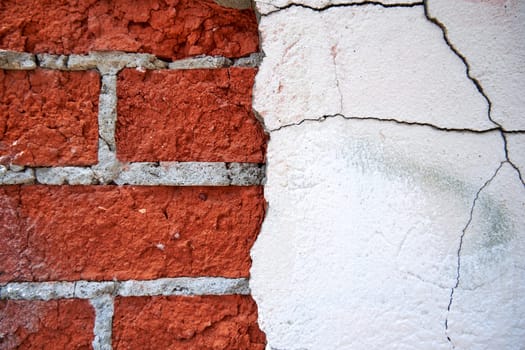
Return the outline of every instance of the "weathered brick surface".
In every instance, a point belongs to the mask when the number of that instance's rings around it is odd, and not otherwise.
[[[100,81],[97,73],[93,71],[83,72],[68,72],[44,70],[32,71],[10,71],[0,70],[0,163],[11,163],[21,165],[41,166],[52,165],[85,165],[97,163],[97,139],[98,135],[97,118]]]
[[[117,86],[118,99],[117,147],[119,159],[129,161],[215,161],[238,162],[263,162],[265,153],[266,137],[260,124],[256,119],[251,109],[252,89],[256,70],[249,68],[231,68],[171,71],[167,70],[141,72],[134,69],[126,69],[119,76]]]
[[[256,306],[250,296],[206,296],[204,297],[147,297],[117,298],[115,302],[115,315],[113,323],[113,349],[173,349],[182,350],[186,349],[241,350],[264,350],[265,337],[257,325],[257,311]]]
[[[210,276],[245,277],[249,275],[250,260],[249,251],[255,239],[264,215],[264,202],[261,187],[147,187],[79,186],[49,187],[36,185],[0,187],[0,275],[0,282],[16,281],[72,280],[151,279],[161,277],[190,276]]]
[[[113,1],[83,0],[75,1],[5,0],[0,3],[0,49],[5,49],[38,53],[86,53],[90,51],[116,50],[152,53],[160,57],[173,59],[202,54],[238,57],[257,51],[258,43],[258,36],[256,20],[253,10],[238,10],[219,6],[212,0],[143,0],[139,1],[117,0]]]
[[[91,344],[93,340],[94,311],[87,300],[29,301],[0,301],[0,350],[20,349],[92,349]]]

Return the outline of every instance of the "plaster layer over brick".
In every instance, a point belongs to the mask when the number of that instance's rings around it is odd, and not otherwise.
[[[428,0],[427,7],[429,17],[438,21],[446,30],[447,38],[460,54],[464,56],[469,65],[469,74],[478,81],[491,103],[491,118],[508,130],[525,130],[525,68],[525,13],[525,2],[520,0],[490,0],[484,1],[454,0]]]
[[[253,264],[250,287],[259,306],[261,326],[267,335],[270,346],[279,349],[348,349],[415,348],[450,349],[444,329],[451,288],[455,284],[459,241],[478,191],[505,159],[503,140],[497,131],[483,134],[473,133],[445,132],[422,126],[408,126],[384,121],[346,120],[340,116],[320,122],[307,122],[272,133],[268,153],[267,181],[264,194],[270,205],[261,233],[252,251]],[[522,220],[514,211],[489,196],[478,201],[486,206],[494,205],[501,217],[482,222],[476,230],[491,230],[499,219],[511,224]],[[457,333],[469,326],[463,323],[456,324]],[[525,329],[515,329],[517,336],[525,337]],[[508,178],[520,185],[518,177]],[[516,270],[514,266],[505,266],[505,270]],[[484,252],[479,250],[477,257],[482,259]],[[476,296],[477,300],[487,297],[481,294]]]
[[[264,119],[266,127],[270,130],[311,118],[316,119],[324,115],[340,113],[348,117],[370,117],[431,124],[443,128],[485,130],[497,126],[488,119],[488,103],[467,76],[465,64],[449,47],[443,38],[443,31],[425,18],[423,6],[385,8],[377,4],[347,7],[335,7],[319,12],[307,8],[292,7],[261,19],[260,28],[266,57],[256,78],[254,107]]]
[[[298,1],[288,0],[256,0],[255,2],[257,10],[262,14],[265,15],[278,11],[283,8],[295,5],[300,6],[310,7],[317,10],[321,10],[331,6],[350,5],[358,5],[371,2],[380,5],[390,6],[391,5],[405,5],[420,4],[422,1],[414,0],[380,0],[376,1],[360,0],[302,0]]]

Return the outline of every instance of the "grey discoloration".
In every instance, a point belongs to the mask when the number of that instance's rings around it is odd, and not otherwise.
[[[259,67],[262,62],[264,55],[263,53],[254,53],[246,57],[242,57],[235,60],[233,66],[238,67],[250,67],[254,68]]]
[[[139,53],[135,54],[119,52],[93,52],[88,55],[70,55],[67,64],[67,70],[81,70],[98,69],[102,75],[114,75],[124,68],[153,69],[162,69],[167,67],[167,62],[161,61],[153,55]]]
[[[0,170],[0,185],[9,185],[26,184],[30,184],[34,183],[35,179],[35,175],[33,169],[28,168],[23,171],[19,172],[18,171],[8,170],[4,165]]]
[[[116,106],[117,108],[117,83],[115,75],[106,75],[102,77],[101,85],[101,89],[99,101],[99,110],[98,119],[99,137],[109,146],[109,150],[114,151],[116,150],[115,141],[115,127],[117,115]]]
[[[220,295],[237,294],[246,295],[250,293],[247,279],[240,278],[238,279],[230,279],[218,277],[214,278],[207,277],[195,278],[186,278],[168,278],[149,281],[127,281],[120,283],[118,294],[122,296],[149,296],[162,295],[166,296],[171,295]]]
[[[23,300],[44,300],[77,298],[82,299],[93,299],[108,296],[123,296],[194,295],[222,295],[237,294],[246,295],[250,293],[247,279],[243,278],[234,279],[218,277],[182,277],[178,278],[165,278],[156,280],[142,281],[131,280],[127,281],[111,281],[95,282],[87,281],[65,282],[13,282],[1,287],[0,292],[0,299]]]
[[[35,169],[37,182],[41,184],[52,185],[60,185],[64,184],[75,185],[90,185],[96,183],[93,171],[91,168],[75,167],[55,167],[51,168],[39,168]]]
[[[104,295],[114,295],[116,292],[118,286],[118,282],[110,281],[97,282],[83,281],[74,282],[74,298],[88,299],[100,297]]]
[[[99,138],[99,142],[98,157],[99,163],[92,167],[94,175],[96,179],[99,184],[106,184],[110,183],[118,176],[120,169],[120,163],[119,163],[115,152],[111,151],[109,147],[105,141]]]
[[[121,164],[117,159],[115,153],[110,151],[104,142],[100,140],[99,157],[99,163],[91,167],[73,167],[23,168],[21,172],[16,172],[4,166],[0,167],[0,185],[31,184],[35,182],[47,185],[89,185],[114,183],[118,185],[165,186],[245,186],[262,184],[264,179],[264,165],[253,163],[186,162],[135,163]]]
[[[222,6],[227,7],[238,9],[248,9],[252,8],[252,1],[250,0],[214,0],[216,3]]]
[[[114,180],[117,185],[159,185],[180,186],[203,185],[216,186],[239,185],[256,185],[261,183],[264,175],[264,169],[257,164],[247,163],[226,163],[204,162],[162,162],[158,163],[132,163],[124,166],[118,177]]]
[[[169,69],[212,69],[230,67],[233,63],[230,59],[220,56],[198,56],[196,57],[183,59],[179,60],[169,63]]]
[[[0,288],[0,299],[25,300],[46,300],[70,298],[74,297],[74,282],[41,282],[39,283],[10,283]]]
[[[23,70],[31,70],[36,68],[36,63],[34,55],[29,53],[0,50],[0,69]]]
[[[49,69],[66,70],[69,68],[67,67],[69,56],[65,55],[42,54],[41,54],[37,54],[38,63],[39,67]]]
[[[114,311],[114,301],[112,295],[104,295],[99,297],[95,298],[90,301],[95,310],[94,339],[92,344],[94,350],[112,350],[112,326]]]
[[[230,185],[242,186],[258,184],[264,184],[265,169],[263,165],[256,164],[242,163],[227,163],[229,174],[230,180]]]
[[[91,167],[58,167],[26,169],[22,172],[15,172],[4,167],[0,168],[0,184],[26,184],[35,182],[48,185],[89,185],[114,183],[118,185],[163,186],[245,186],[262,184],[264,179],[264,168],[263,164],[249,163],[190,162],[159,162],[133,163],[123,164],[118,161],[115,153],[110,151],[105,143],[101,141],[99,152],[99,163]]]

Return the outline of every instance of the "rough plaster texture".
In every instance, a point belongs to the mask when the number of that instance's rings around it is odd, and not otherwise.
[[[507,130],[525,130],[525,124],[525,62],[525,2],[520,0],[494,0],[482,1],[432,0],[427,3],[428,15],[439,22],[447,29],[447,37],[450,42],[466,59],[469,65],[469,72],[472,77],[478,80],[484,92],[492,104],[491,113],[492,119]]]
[[[266,55],[256,78],[254,105],[271,134],[268,146],[265,196],[268,202],[267,216],[252,252],[251,289],[259,307],[260,323],[268,338],[267,349],[521,349],[525,341],[525,310],[520,296],[524,294],[525,184],[521,175],[525,166],[523,131],[504,134],[503,129],[521,128],[523,100],[518,96],[522,82],[519,61],[523,54],[522,44],[508,38],[520,31],[516,27],[523,7],[511,1],[431,2],[414,6],[369,4],[342,6],[312,1],[293,5],[288,2],[256,2],[259,10],[270,4],[278,6],[261,17],[262,48]],[[473,12],[460,11],[465,6],[473,6],[479,11],[503,13],[483,23]],[[501,63],[493,65],[488,61],[495,49],[506,45]],[[469,40],[470,22],[476,22],[480,34]],[[501,33],[493,37],[495,21]]]
[[[263,1],[256,1],[256,7],[259,12],[264,15],[275,12],[287,7],[298,5],[298,6],[307,7],[317,10],[322,10],[328,7],[333,6],[358,5],[365,3],[375,3],[379,5],[389,6],[393,6],[401,4],[411,6],[409,5],[421,4],[422,1],[392,0],[381,0],[377,1],[359,0],[351,1],[353,0],[305,0],[301,1],[285,0],[267,0]]]
[[[452,52],[443,39],[442,30],[425,18],[423,6],[385,8],[378,5],[335,7],[319,12],[300,7],[293,7],[262,18],[260,26],[266,56],[256,78],[254,107],[264,119],[266,127],[271,130],[306,119],[341,113],[348,117],[370,117],[431,124],[443,128],[487,130],[496,126],[488,118],[488,104],[465,74],[465,67],[461,59]]]

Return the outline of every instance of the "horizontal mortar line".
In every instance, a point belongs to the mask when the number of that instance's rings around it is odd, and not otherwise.
[[[99,183],[97,176],[97,165],[84,167],[78,166],[30,167],[17,167],[15,171],[4,166],[0,174],[0,185],[28,184],[61,185],[102,185],[107,184],[149,186],[246,186],[263,184],[265,169],[264,163],[224,162],[132,162],[130,163],[121,163],[118,171],[113,178],[105,183]]]
[[[139,68],[151,70],[157,70],[168,69],[172,70],[225,68],[232,67],[258,67],[262,61],[263,53],[257,52],[238,58],[232,58],[221,56],[200,55],[169,61],[148,53],[128,53],[120,51],[94,51],[87,54],[62,54],[20,52],[7,50],[0,50],[0,69],[13,70],[33,70],[37,68],[42,68],[55,70],[78,71],[97,69],[103,74],[115,74],[123,68]]]
[[[13,282],[0,286],[0,300],[39,300],[74,299],[93,299],[105,295],[126,297],[139,296],[193,296],[216,295],[249,295],[250,291],[247,278],[203,277],[179,277],[177,278],[163,278],[152,280],[101,281],[70,281],[32,282]]]

